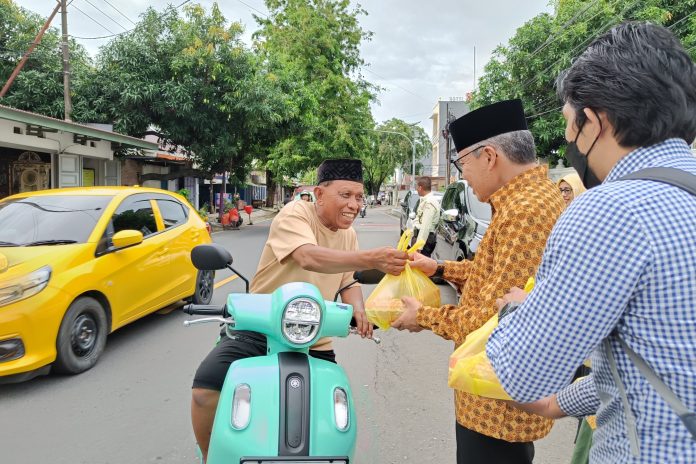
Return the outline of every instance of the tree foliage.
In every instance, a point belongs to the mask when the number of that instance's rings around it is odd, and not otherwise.
[[[416,160],[423,158],[431,149],[430,139],[421,127],[410,125],[400,119],[394,118],[377,126],[371,133],[371,147],[362,158],[365,180],[365,185],[369,193],[376,195],[387,178],[394,173],[394,168],[402,168],[410,174],[413,155],[413,149],[412,144],[409,140],[415,141],[415,154]]]
[[[560,112],[561,104],[555,96],[555,79],[561,71],[569,67],[573,59],[584,51],[592,40],[622,21],[633,20],[646,20],[669,27],[681,40],[684,45],[696,57],[696,0],[556,0],[554,4],[554,14],[540,14],[520,27],[507,44],[496,49],[487,65],[472,100],[472,109],[507,98],[522,98],[528,117],[528,122],[537,142],[539,154],[555,164],[564,151],[564,122]]]
[[[361,157],[368,148],[370,136],[367,130],[374,126],[369,105],[373,98],[373,87],[357,73],[363,62],[358,51],[361,41],[369,38],[369,34],[362,30],[357,18],[366,12],[359,8],[351,9],[349,0],[265,0],[270,15],[266,18],[256,18],[260,26],[255,35],[256,47],[270,74],[279,77],[293,114],[286,124],[276,127],[275,139],[267,158],[267,165],[275,174],[290,175],[314,168],[324,159],[343,157],[354,158]]]
[[[186,5],[182,15],[172,6],[160,12],[148,8],[133,32],[123,35],[112,41],[101,50],[90,86],[81,90],[90,97],[89,103],[79,109],[92,120],[113,121],[117,131],[135,135],[144,134],[150,125],[156,126],[163,140],[171,145],[184,147],[203,170],[210,172],[232,171],[237,178],[245,178],[254,155],[259,150],[258,141],[265,126],[283,121],[284,107],[272,77],[263,71],[253,53],[240,39],[243,30],[240,23],[228,23],[215,4],[208,13],[200,5]]]
[[[51,27],[45,33],[40,43],[35,49],[5,96],[0,100],[1,104],[62,119],[64,114],[63,73],[61,39],[58,29]],[[0,87],[3,86],[21,60],[45,22],[45,19],[16,5],[10,0],[0,0]],[[88,55],[82,46],[70,40],[69,44],[72,81],[74,85],[80,86],[89,73],[91,63]],[[80,101],[81,97],[80,93],[72,92],[73,99]]]

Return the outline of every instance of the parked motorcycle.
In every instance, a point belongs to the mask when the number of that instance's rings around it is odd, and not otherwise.
[[[302,282],[284,284],[271,294],[248,294],[249,281],[231,267],[232,257],[225,248],[217,244],[196,246],[191,253],[193,264],[200,270],[230,269],[246,282],[246,294],[230,294],[224,306],[206,305],[186,305],[183,310],[188,314],[205,315],[210,317],[185,321],[186,326],[210,322],[225,324],[226,330],[250,330],[267,336],[268,355],[235,361],[229,368],[220,396],[211,437],[207,464],[271,464],[276,463],[349,464],[353,459],[356,437],[356,420],[352,393],[346,374],[339,365],[309,356],[309,348],[321,337],[344,337],[358,331],[351,327],[352,305],[325,301],[315,285]],[[358,282],[369,284],[377,283],[383,275],[380,271],[355,272],[355,281],[338,292]]]

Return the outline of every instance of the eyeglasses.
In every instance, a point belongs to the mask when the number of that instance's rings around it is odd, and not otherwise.
[[[462,174],[462,170],[460,164],[462,159],[471,154],[482,148],[485,148],[485,145],[481,145],[477,147],[468,152],[454,160],[451,160],[451,162],[457,169]]]
[[[560,191],[563,194],[569,194],[573,192],[571,188],[561,188]]]

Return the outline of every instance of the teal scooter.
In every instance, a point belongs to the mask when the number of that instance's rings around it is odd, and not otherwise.
[[[356,439],[356,419],[352,393],[347,376],[339,365],[308,356],[309,347],[322,337],[345,337],[357,330],[351,327],[352,306],[325,300],[314,285],[302,282],[284,284],[271,294],[248,294],[248,281],[231,267],[232,257],[225,248],[217,244],[195,246],[191,255],[193,264],[200,270],[229,269],[245,281],[247,294],[229,294],[224,307],[212,305],[186,305],[183,310],[188,314],[209,316],[184,322],[185,326],[211,322],[224,324],[227,330],[251,330],[267,336],[268,351],[266,356],[253,357],[234,362],[228,370],[217,407],[206,464],[277,464],[284,463],[307,464],[347,464],[352,462]],[[378,271],[355,272],[355,283],[377,283],[384,274]]]

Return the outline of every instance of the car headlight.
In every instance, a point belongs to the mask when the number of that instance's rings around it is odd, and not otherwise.
[[[51,275],[51,266],[45,266],[27,275],[4,282],[0,283],[0,307],[32,296],[40,292],[46,287]]]
[[[284,311],[282,321],[282,330],[283,334],[291,343],[301,345],[311,342],[318,334],[321,318],[321,308],[317,302],[308,298],[298,298],[289,302]]]

